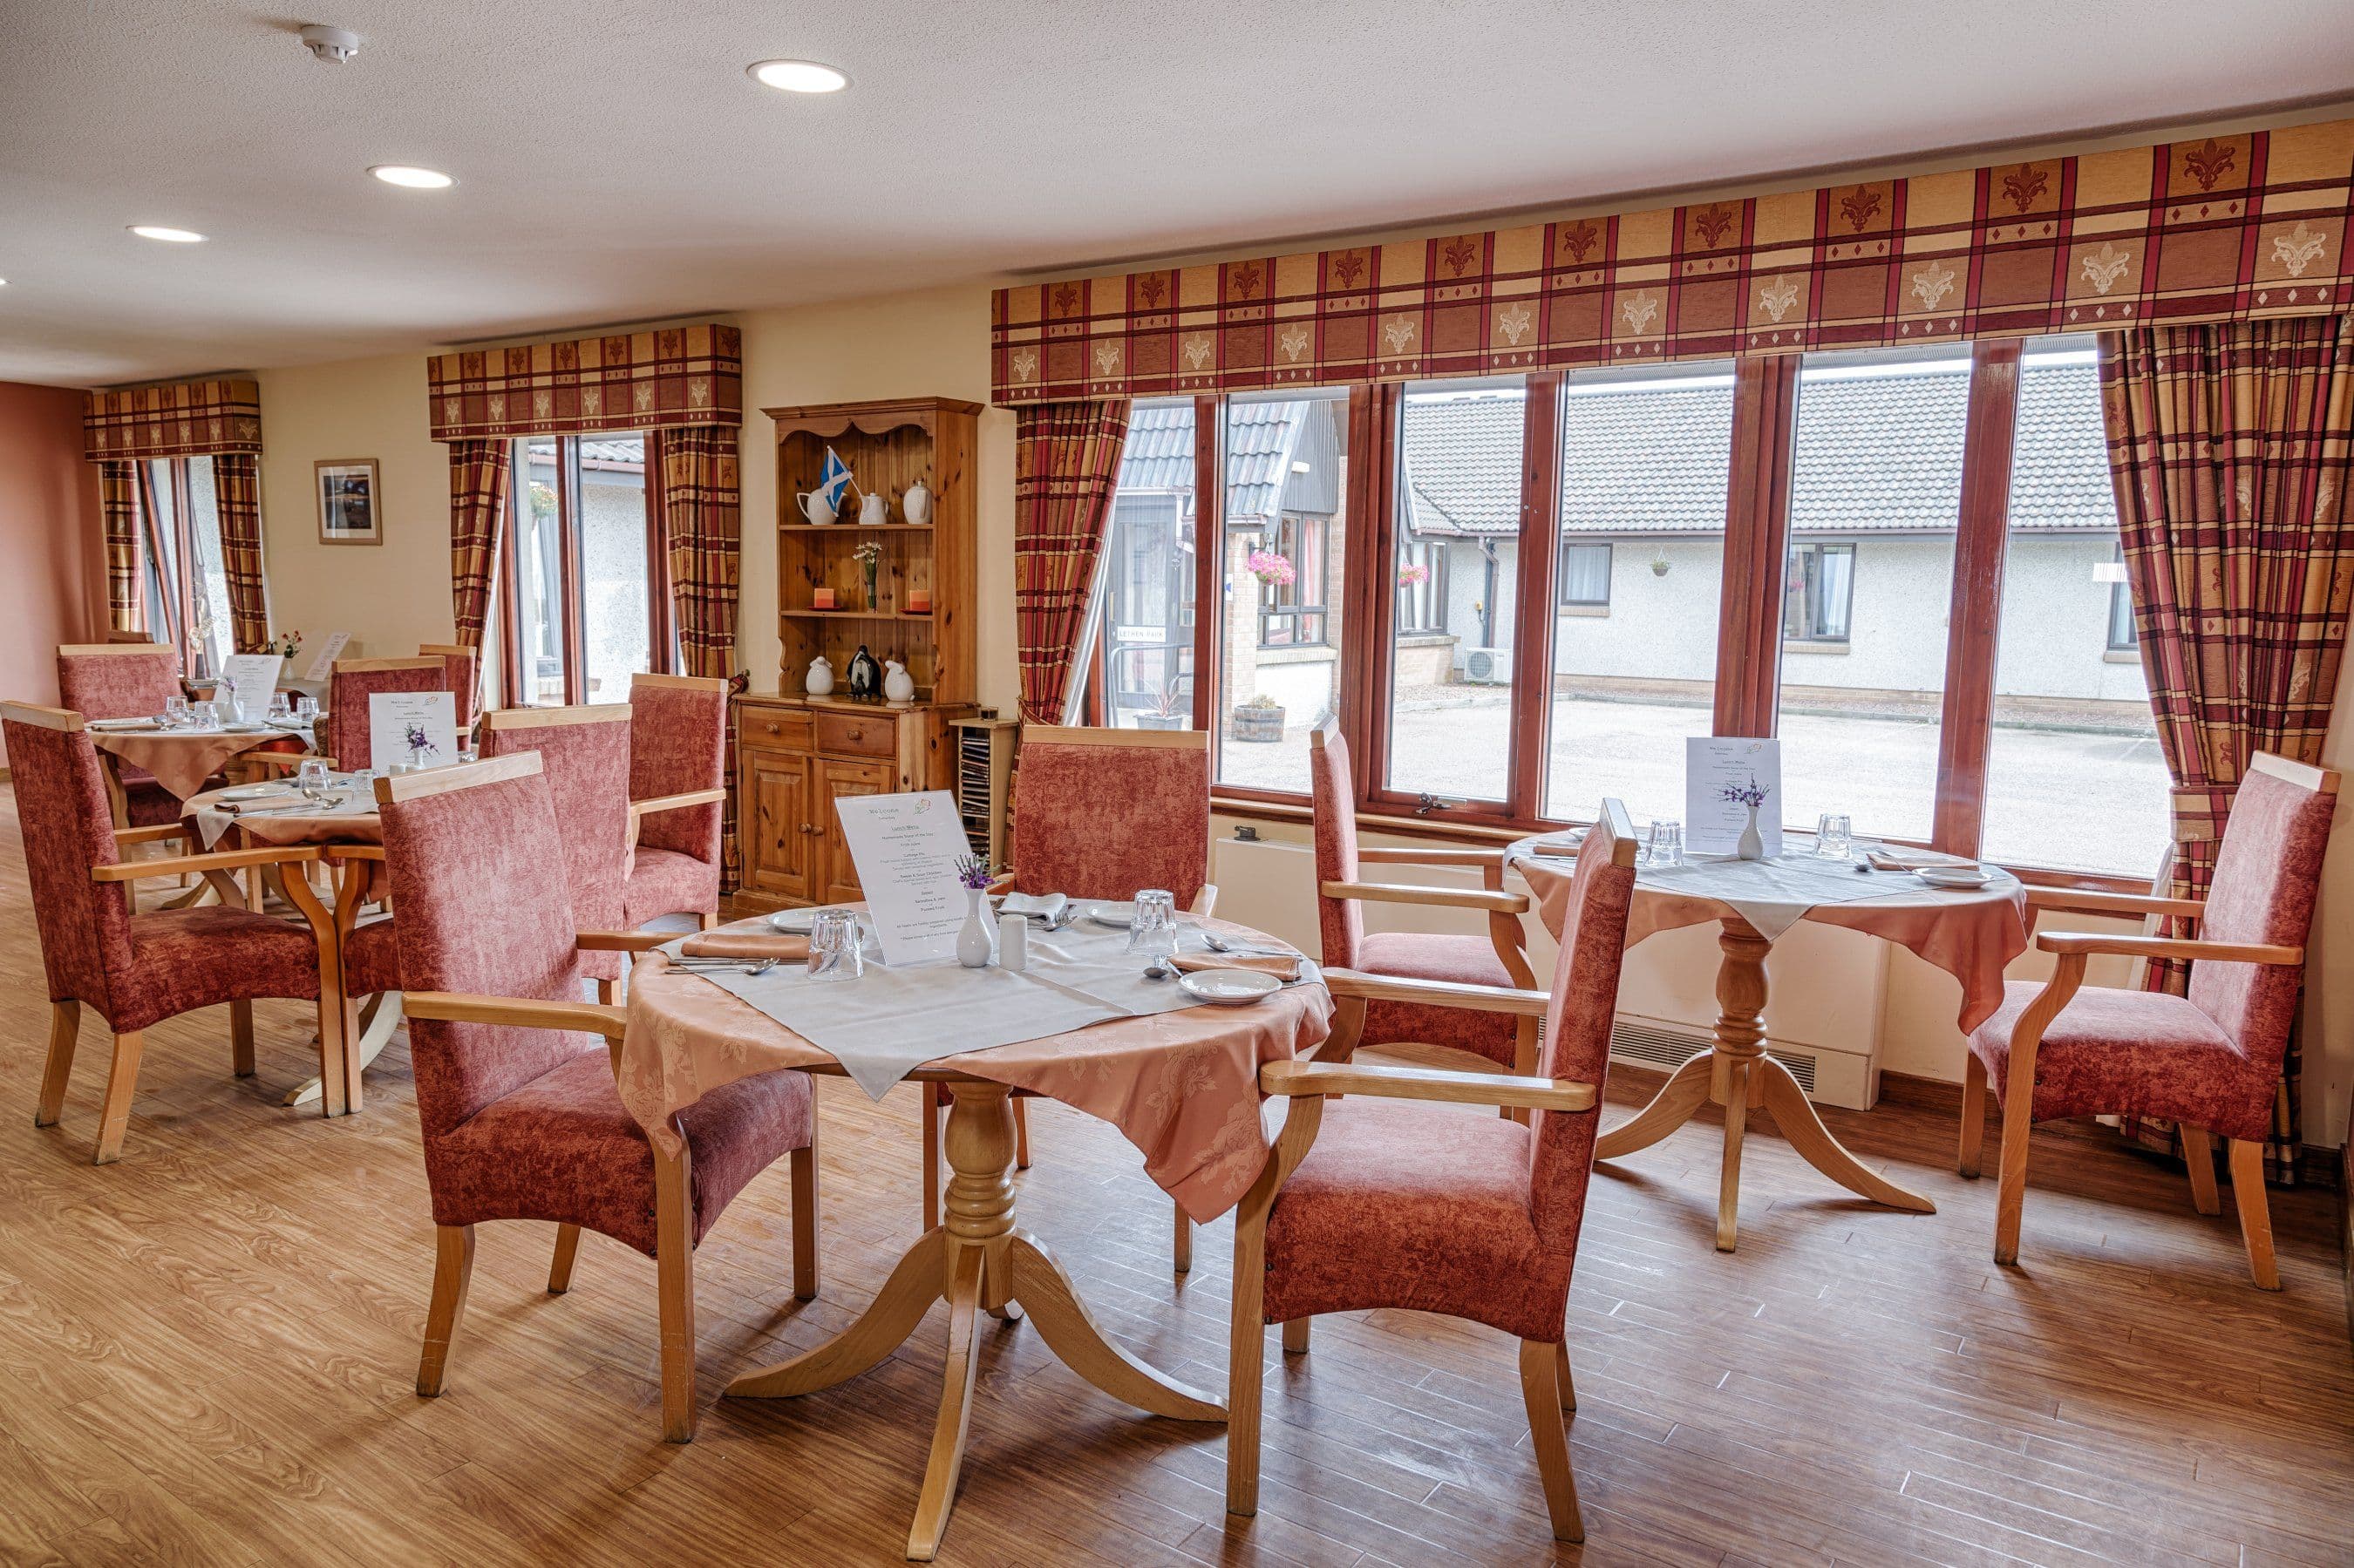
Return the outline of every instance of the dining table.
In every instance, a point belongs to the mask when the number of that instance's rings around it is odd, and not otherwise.
[[[301,752],[311,748],[309,727],[263,722],[217,726],[165,726],[160,719],[139,721],[95,721],[87,729],[93,746],[108,761],[110,793],[120,803],[120,768],[124,763],[145,770],[172,796],[184,801],[204,790],[208,781],[237,758],[257,750]]]
[[[909,1245],[864,1313],[825,1344],[735,1379],[726,1392],[735,1398],[795,1397],[832,1387],[873,1369],[914,1332],[935,1301],[948,1301],[946,1374],[906,1554],[925,1561],[936,1554],[954,1505],[975,1394],[978,1318],[1030,1321],[1049,1351],[1104,1393],[1151,1414],[1184,1422],[1224,1423],[1224,1400],[1156,1370],[1101,1330],[1053,1250],[1017,1221],[1013,1095],[1046,1096],[1112,1124],[1141,1154],[1146,1173],[1199,1223],[1232,1209],[1257,1178],[1271,1150],[1257,1086],[1260,1065],[1312,1052],[1329,1034],[1333,1004],[1314,965],[1272,937],[1227,922],[1204,919],[1180,931],[1181,950],[1206,947],[1208,935],[1291,967],[1291,981],[1248,1006],[1195,1005],[1168,980],[1146,979],[1120,933],[1038,930],[1029,938],[1024,968],[868,965],[863,976],[835,983],[812,981],[803,962],[757,980],[750,966],[726,974],[650,952],[633,965],[615,1072],[621,1100],[663,1150],[680,1148],[679,1113],[728,1082],[779,1068],[848,1076],[876,1098],[902,1077],[951,1099],[943,1142],[949,1169],[942,1223]],[[764,932],[758,918],[720,927],[716,937]]]
[[[1843,927],[1900,945],[1957,980],[1963,994],[1956,1024],[1965,1034],[1995,1012],[2003,1001],[2003,968],[2029,946],[2025,893],[2017,876],[1989,866],[1982,886],[1933,887],[1910,867],[1976,864],[1952,856],[1861,843],[1850,855],[1817,855],[1806,845],[1764,860],[1684,854],[1671,863],[1638,863],[1625,944],[1630,948],[1658,932],[1713,922],[1719,927],[1718,1012],[1708,1047],[1684,1060],[1638,1113],[1597,1137],[1595,1159],[1617,1160],[1659,1143],[1712,1102],[1723,1109],[1723,1127],[1715,1245],[1723,1253],[1736,1250],[1742,1154],[1749,1111],[1766,1108],[1787,1142],[1817,1171],[1871,1202],[1914,1213],[1935,1213],[1934,1202],[1867,1167],[1829,1130],[1797,1076],[1766,1050],[1763,1013],[1769,996],[1768,957],[1775,941],[1800,920]],[[1520,839],[1506,848],[1506,863],[1527,882],[1546,927],[1559,938],[1572,895],[1577,844],[1574,837],[1550,832]]]

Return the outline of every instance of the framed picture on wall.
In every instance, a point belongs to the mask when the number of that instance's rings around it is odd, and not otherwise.
[[[378,545],[382,544],[377,460],[320,460],[313,464],[319,518],[319,539],[322,544]]]

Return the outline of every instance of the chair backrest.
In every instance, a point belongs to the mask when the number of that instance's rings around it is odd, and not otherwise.
[[[494,710],[484,715],[481,751],[484,758],[537,752],[562,836],[575,925],[578,930],[615,930],[621,927],[627,855],[632,709],[628,704],[605,705]],[[594,979],[617,979],[621,971],[623,955],[616,951],[581,954],[582,971]]]
[[[2338,773],[2258,753],[2235,794],[2196,936],[2211,942],[2303,946],[2308,935],[2339,781]],[[2302,975],[2297,966],[2194,961],[2187,989],[2190,1001],[2216,1022],[2253,1062],[2276,1070],[2285,1054]]]
[[[1336,720],[1328,717],[1310,732],[1315,874],[1319,889],[1327,881],[1354,882],[1360,874],[1353,774],[1348,747]],[[1362,906],[1356,900],[1325,897],[1319,892],[1318,900],[1322,962],[1339,968],[1357,965],[1363,936]]]
[[[437,657],[442,660],[450,691],[454,696],[455,726],[461,734],[471,725],[475,715],[479,689],[477,652],[473,649],[453,644],[420,644],[419,651],[419,657]]]
[[[370,698],[374,694],[429,693],[448,689],[448,667],[440,657],[337,660],[331,668],[327,749],[341,768],[358,769],[377,766],[372,756]]]
[[[1205,732],[1082,728],[1024,725],[1016,760],[1011,869],[1020,891],[1122,901],[1147,888],[1167,888],[1181,909],[1191,906],[1207,880],[1209,850],[1209,737]]]
[[[0,722],[14,785],[35,915],[51,1001],[80,1000],[111,1013],[108,975],[131,962],[129,884],[93,884],[92,868],[121,862],[102,774],[80,715],[63,709],[0,703]]]
[[[540,755],[520,754],[376,781],[400,973],[409,989],[578,1002],[582,995],[569,901],[560,895],[564,846]],[[605,1049],[596,1036],[528,1028],[415,1019],[408,1023],[419,1113],[431,1177],[436,1141],[488,1106],[579,1054]]]
[[[634,715],[630,736],[629,798],[635,800],[725,787],[728,689],[726,679],[641,673],[632,677],[629,704]],[[638,842],[642,846],[678,852],[709,864],[718,864],[722,853],[723,808],[716,804],[651,814],[642,821]]]
[[[1557,1256],[1574,1255],[1588,1186],[1624,954],[1627,924],[1634,891],[1637,842],[1622,801],[1606,798],[1599,818],[1588,830],[1578,852],[1555,967],[1539,1069],[1543,1075],[1592,1083],[1597,1090],[1597,1106],[1585,1113],[1537,1111],[1532,1126],[1532,1210],[1542,1245]]]
[[[162,715],[169,699],[182,694],[180,653],[164,643],[139,642],[59,645],[56,651],[60,706],[90,719],[112,719]]]

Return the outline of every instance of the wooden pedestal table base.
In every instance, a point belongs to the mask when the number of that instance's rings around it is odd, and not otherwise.
[[[1629,1120],[1601,1134],[1596,1144],[1596,1160],[1614,1160],[1655,1144],[1692,1118],[1704,1102],[1724,1107],[1723,1145],[1715,1246],[1724,1253],[1736,1249],[1741,1160],[1749,1109],[1761,1107],[1769,1111],[1786,1140],[1816,1169],[1845,1188],[1876,1202],[1914,1213],[1935,1213],[1933,1202],[1889,1181],[1860,1162],[1825,1127],[1810,1100],[1787,1067],[1763,1052],[1762,1011],[1767,997],[1766,959],[1772,944],[1744,918],[1727,916],[1720,919],[1722,954],[1717,990],[1720,1010],[1712,1047],[1684,1061],[1649,1103]]]
[[[926,1562],[935,1557],[949,1520],[962,1466],[978,1363],[977,1322],[982,1311],[1012,1322],[1026,1313],[1051,1351],[1105,1393],[1150,1413],[1180,1420],[1225,1423],[1223,1402],[1165,1377],[1106,1337],[1080,1300],[1069,1277],[1042,1243],[1014,1226],[1014,1124],[1007,1085],[954,1076],[947,1080],[953,1102],[943,1139],[950,1170],[943,1225],[928,1233],[903,1256],[873,1304],[851,1327],[825,1344],[776,1366],[738,1377],[726,1391],[736,1397],[784,1397],[822,1390],[871,1370],[909,1337],[936,1299],[949,1303],[946,1377],[928,1461],[907,1547],[907,1558]]]

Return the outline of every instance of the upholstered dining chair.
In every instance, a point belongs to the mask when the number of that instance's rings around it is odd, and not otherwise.
[[[376,781],[407,998],[419,1121],[436,1234],[436,1266],[416,1387],[421,1396],[440,1395],[470,1282],[475,1225],[489,1221],[550,1221],[558,1226],[548,1291],[568,1289],[581,1230],[598,1231],[652,1257],[657,1265],[663,1432],[669,1441],[691,1441],[696,1424],[692,1253],[735,1195],[780,1155],[792,1155],[794,1292],[802,1300],[816,1294],[816,1124],[808,1076],[790,1070],[752,1076],[708,1094],[673,1120],[683,1144],[675,1156],[661,1151],[619,1098],[610,1053],[623,1034],[621,1010],[579,1001],[583,948],[647,948],[669,938],[578,932],[567,903],[542,895],[546,869],[562,861],[566,847],[540,753],[526,751]]]
[[[357,770],[376,767],[371,749],[371,697],[377,694],[429,693],[448,690],[448,667],[440,657],[337,660],[331,667],[325,751],[341,768]]]
[[[1209,882],[1210,753],[1208,733],[1023,725],[1015,766],[1009,857],[992,890],[1113,901],[1130,901],[1143,888],[1167,889],[1178,906],[1204,917],[1214,913],[1218,888]],[[939,1224],[939,1116],[948,1096],[939,1090],[927,1095],[922,1113],[923,1206],[927,1228]],[[1175,1210],[1175,1255],[1179,1270],[1190,1268],[1192,1225],[1182,1208]],[[1014,1099],[1018,1168],[1031,1164],[1025,1097]]]
[[[693,914],[706,929],[716,924],[722,869],[728,683],[725,679],[641,673],[632,677],[629,703],[635,715],[630,733],[629,794],[634,848],[628,869],[623,921],[630,929],[670,914]]]
[[[168,645],[146,641],[66,644],[57,647],[57,668],[61,706],[91,720],[162,715],[170,699],[183,694],[180,652]],[[151,772],[132,763],[116,763],[122,795],[118,810],[122,826],[152,826],[177,822],[182,813],[181,802],[156,781]]]
[[[2227,1139],[2232,1183],[2252,1276],[2259,1288],[2279,1289],[2263,1172],[2263,1152],[2297,1001],[2304,956],[2340,779],[2337,773],[2259,752],[2237,790],[2205,900],[2029,889],[2031,906],[2137,917],[2154,913],[2198,925],[2198,938],[2038,932],[2035,945],[2056,959],[2049,982],[2007,981],[2003,1005],[1969,1036],[1958,1166],[1965,1178],[1978,1175],[1988,1082],[2001,1097],[2002,1122],[1995,1259],[2017,1263],[2032,1122],[2109,1113],[2171,1119],[2182,1139],[2194,1205],[2200,1214],[2220,1214],[2211,1137]],[[2190,963],[2188,994],[2083,987],[2088,959],[2099,954]]]
[[[1471,1319],[1517,1338],[1522,1393],[1554,1536],[1571,1542],[1584,1538],[1563,1416],[1575,1406],[1564,1336],[1566,1299],[1589,1183],[1634,880],[1636,842],[1622,802],[1609,799],[1580,849],[1551,994],[1331,969],[1324,971],[1342,1022],[1384,1001],[1546,1020],[1539,1075],[1458,1072],[1326,1059],[1269,1063],[1261,1069],[1261,1089],[1289,1100],[1287,1120],[1267,1168],[1237,1210],[1228,1413],[1227,1509],[1240,1515],[1257,1511],[1265,1324],[1283,1323],[1286,1351],[1305,1353],[1314,1314],[1394,1308]],[[1529,1122],[1436,1111],[1415,1101],[1529,1109]]]
[[[439,658],[444,664],[447,689],[452,693],[454,701],[454,727],[461,736],[470,731],[477,715],[479,688],[477,651],[461,644],[419,644],[419,656]]]
[[[333,945],[332,923],[298,869],[318,855],[313,848],[248,849],[124,862],[120,847],[179,832],[177,827],[118,830],[112,827],[99,762],[80,715],[66,710],[10,703],[0,705],[52,1012],[51,1033],[36,1116],[37,1126],[56,1124],[69,1083],[82,1008],[93,1009],[113,1033],[113,1047],[95,1149],[97,1164],[120,1157],[148,1026],[197,1008],[227,1003],[229,1009],[233,1069],[239,1077],[254,1073],[253,1001],[259,998],[321,1001],[323,957]],[[130,893],[135,880],[202,874],[221,894],[222,905],[138,912]],[[299,868],[282,879],[286,896],[305,915],[307,926],[244,909],[233,873],[259,866]],[[331,1007],[320,1007],[321,1072],[340,1080],[341,1036]],[[327,1114],[342,1109],[339,1098],[327,1097]]]

